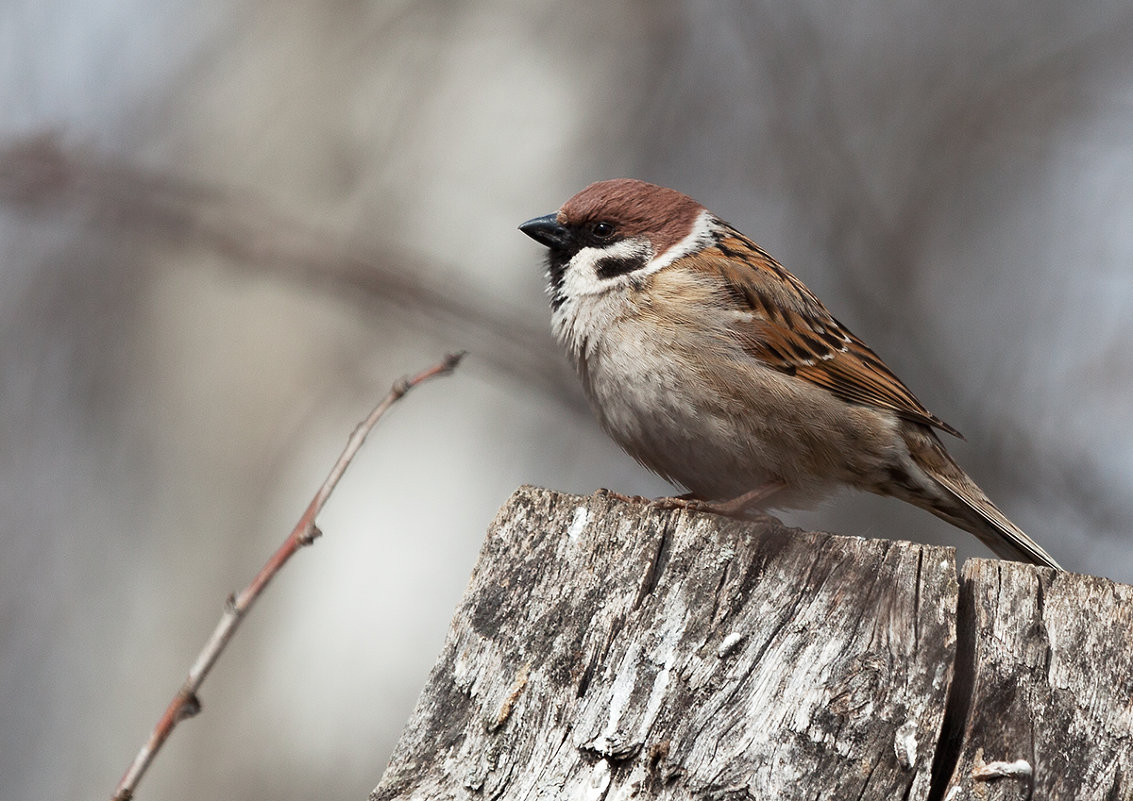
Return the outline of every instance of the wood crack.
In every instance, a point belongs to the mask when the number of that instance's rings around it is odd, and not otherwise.
[[[943,801],[959,761],[964,733],[967,724],[972,692],[976,678],[975,661],[975,640],[977,633],[973,624],[974,618],[973,587],[966,578],[960,577],[955,626],[956,636],[956,645],[951,684],[947,697],[944,717],[937,743],[931,773],[930,786],[925,801]]]
[[[641,587],[634,604],[633,608],[638,608],[645,598],[654,592],[669,559],[675,523],[675,513],[666,511],[666,518],[661,528],[659,541],[653,558],[642,580]]]
[[[523,487],[498,517],[485,548],[438,662],[373,798],[388,801],[555,798],[650,801],[845,798],[867,801],[929,801],[981,797],[1112,801],[1133,798],[1133,708],[1128,703],[1133,685],[1133,586],[989,559],[966,562],[959,582],[951,549],[789,530],[769,517],[743,524],[708,514],[671,513],[636,504],[605,503],[584,525],[572,525],[588,499]],[[460,782],[469,775],[478,789],[469,791]]]

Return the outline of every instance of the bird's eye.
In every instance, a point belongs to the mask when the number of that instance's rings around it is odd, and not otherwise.
[[[614,225],[608,222],[597,222],[592,225],[591,229],[594,236],[601,239],[605,239],[611,236],[614,232]]]

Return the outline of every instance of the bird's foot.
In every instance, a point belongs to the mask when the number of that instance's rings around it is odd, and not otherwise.
[[[594,496],[606,497],[626,503],[641,504],[647,504],[651,503],[650,499],[641,496],[633,495],[627,495],[605,488],[600,488],[594,492]]]
[[[772,481],[755,488],[734,498],[719,500],[708,500],[698,499],[690,493],[681,496],[660,498],[650,504],[656,508],[665,510],[682,509],[690,511],[707,512],[730,517],[745,517],[754,512],[758,512],[763,501],[786,487],[783,481]]]

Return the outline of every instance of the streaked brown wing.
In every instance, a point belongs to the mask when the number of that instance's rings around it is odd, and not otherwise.
[[[694,256],[706,272],[717,273],[730,299],[752,310],[752,320],[737,325],[735,336],[748,353],[778,370],[813,383],[849,402],[889,409],[906,419],[919,422],[961,437],[958,431],[927,410],[869,347],[838,322],[806,286],[748,238],[731,228],[717,245]]]

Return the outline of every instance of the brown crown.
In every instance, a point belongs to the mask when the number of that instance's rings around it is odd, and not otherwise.
[[[629,237],[648,235],[658,256],[691,232],[695,220],[704,207],[691,198],[674,190],[639,180],[622,178],[593,183],[568,200],[560,209],[557,216],[560,223],[569,226],[575,226],[590,222],[604,221],[614,224],[622,235]]]

